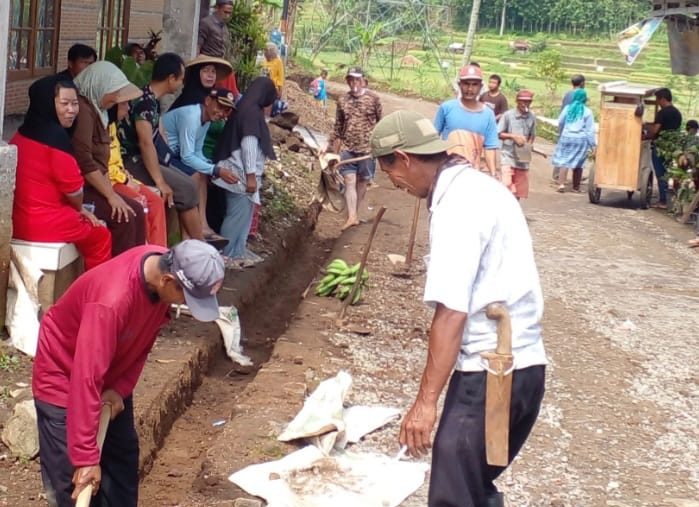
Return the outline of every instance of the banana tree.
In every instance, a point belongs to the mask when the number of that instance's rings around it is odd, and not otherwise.
[[[369,60],[372,52],[380,38],[380,36],[384,28],[384,22],[377,22],[366,26],[359,24],[355,25],[355,32],[359,46],[358,57],[358,63],[364,68],[368,67]]]

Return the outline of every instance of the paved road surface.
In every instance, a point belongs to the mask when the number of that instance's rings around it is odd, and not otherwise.
[[[532,196],[522,204],[530,223],[546,301],[544,326],[547,349],[551,362],[548,372],[548,389],[541,417],[531,440],[502,483],[514,505],[627,506],[656,505],[699,506],[699,377],[695,359],[699,349],[698,253],[687,249],[684,242],[692,236],[692,230],[655,211],[637,209],[637,200],[628,201],[624,193],[603,193],[601,205],[591,205],[585,194],[557,194],[549,184],[551,168],[545,160],[537,156],[532,167]],[[432,117],[437,105],[380,93],[386,112],[407,107]],[[539,148],[550,153],[554,147],[544,141]]]

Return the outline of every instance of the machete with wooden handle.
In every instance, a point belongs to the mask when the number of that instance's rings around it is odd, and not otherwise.
[[[101,453],[107,430],[111,416],[111,404],[103,404],[101,410],[97,438],[98,447]],[[76,501],[75,507],[89,507],[92,496],[93,490],[92,484],[88,484],[79,494]]]
[[[513,369],[511,320],[506,306],[501,303],[492,303],[486,309],[486,314],[489,319],[497,321],[497,344],[495,352],[482,352],[481,356],[488,364],[487,376],[485,412],[485,426],[486,456],[488,465],[506,467],[509,463],[509,437],[510,415]]]

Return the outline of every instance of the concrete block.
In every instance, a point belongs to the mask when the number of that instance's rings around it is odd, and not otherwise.
[[[165,0],[163,7],[163,36],[162,49],[159,53],[170,52],[174,52],[181,55],[186,61],[196,56],[196,46],[198,34],[199,15],[200,11],[200,4],[191,0]]]
[[[83,262],[75,246],[69,243],[51,243],[31,242],[13,239],[11,243],[11,248],[14,254],[30,261],[32,265],[41,270],[44,274],[38,286],[39,303],[43,312],[47,311],[55,302],[84,271]]]
[[[4,326],[6,310],[6,297],[9,273],[10,255],[10,244],[12,236],[12,213],[17,161],[17,151],[15,146],[8,145],[0,141],[0,329]]]

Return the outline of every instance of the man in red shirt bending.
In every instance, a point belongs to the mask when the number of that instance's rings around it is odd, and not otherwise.
[[[186,303],[196,320],[213,321],[219,316],[216,294],[224,279],[224,263],[218,252],[208,244],[197,240],[186,240],[170,250],[151,245],[133,248],[82,275],[44,316],[40,327],[38,348],[34,364],[32,385],[38,419],[42,479],[50,506],[72,507],[80,491],[90,484],[100,497],[97,504],[122,507],[136,507],[138,500],[138,439],[134,425],[132,393],[160,329],[167,322],[170,305]],[[111,405],[111,420],[101,454],[96,441],[102,404]]]

